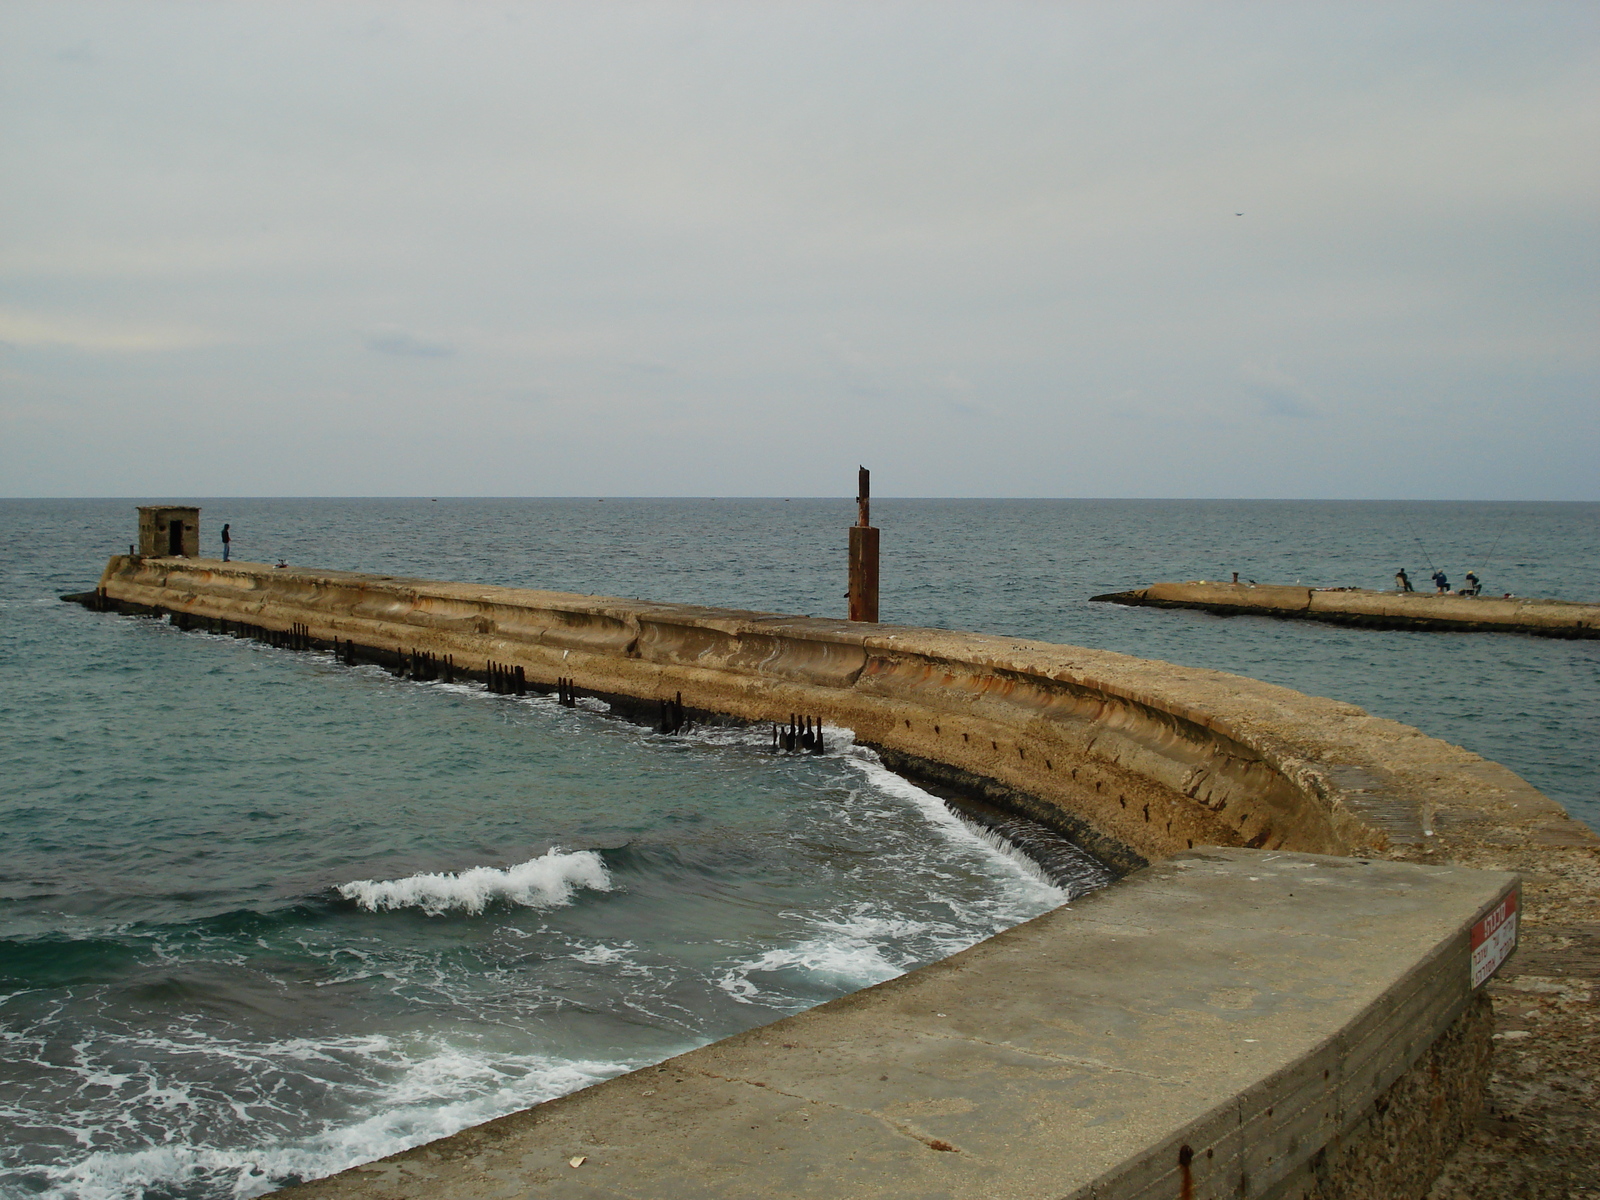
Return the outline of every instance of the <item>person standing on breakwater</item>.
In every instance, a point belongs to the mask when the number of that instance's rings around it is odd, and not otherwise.
[[[222,557],[222,561],[227,562],[231,560],[231,543],[230,524],[226,523],[222,526],[221,535],[221,539],[223,552]]]
[[[1447,594],[1449,591],[1449,584],[1446,576],[1442,569],[1433,572],[1431,577],[1436,586],[1436,590],[1437,594]]]
[[[1413,592],[1414,589],[1404,568],[1400,568],[1396,573],[1395,577],[1395,581],[1397,589],[1402,592]]]

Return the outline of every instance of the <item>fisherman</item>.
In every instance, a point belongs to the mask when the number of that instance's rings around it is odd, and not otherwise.
[[[1404,568],[1400,568],[1395,575],[1395,582],[1397,589],[1401,592],[1409,593],[1415,591]]]
[[[1436,586],[1436,590],[1437,594],[1448,594],[1450,590],[1447,577],[1441,568],[1433,572],[1431,577]]]
[[[221,539],[223,552],[222,561],[227,562],[231,560],[231,541],[230,524],[226,523],[222,526],[221,535]]]
[[[1482,589],[1482,585],[1481,581],[1475,572],[1470,571],[1465,575],[1466,586],[1463,590],[1463,594],[1475,596],[1479,595]]]

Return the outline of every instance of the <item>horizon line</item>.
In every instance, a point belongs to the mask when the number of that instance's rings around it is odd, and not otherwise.
[[[878,493],[871,498],[875,501],[962,502],[1225,503],[1338,503],[1361,504],[1384,503],[1449,504],[1600,504],[1600,498],[1590,499],[1433,497],[1187,496],[919,496]],[[189,498],[198,501],[330,500],[411,501],[437,502],[470,500],[601,501],[768,501],[823,500],[854,504],[857,497],[847,494],[798,493],[766,495],[663,494],[659,495],[596,493],[531,495],[497,494],[339,494],[289,493],[282,494],[194,495]],[[86,495],[0,496],[0,502],[86,501],[114,501],[149,503],[151,494],[139,495]],[[182,506],[182,501],[168,500],[174,506]]]

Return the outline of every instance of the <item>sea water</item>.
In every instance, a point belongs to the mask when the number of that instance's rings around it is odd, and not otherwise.
[[[670,738],[610,716],[597,701],[576,709],[459,686],[402,682],[381,671],[59,603],[57,593],[87,589],[133,534],[132,501],[0,501],[0,1156],[0,1195],[96,1198],[248,1196],[416,1144],[896,975],[1054,907],[1104,877],[1053,878],[887,770],[837,728],[825,757],[772,755],[761,731],[700,727]],[[1230,670],[1353,702],[1501,760],[1593,824],[1600,820],[1600,644],[1497,635],[1389,632],[1090,604],[1088,596],[1170,577],[1385,586],[1396,567],[1478,568],[1488,591],[1600,599],[1599,506],[1031,501],[882,501],[884,619],[1069,642]],[[843,535],[855,506],[846,500],[418,500],[202,500],[208,552],[226,519],[239,558],[822,615],[843,613]]]

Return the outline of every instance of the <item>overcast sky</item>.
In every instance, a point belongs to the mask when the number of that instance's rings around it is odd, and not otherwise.
[[[631,4],[0,3],[0,495],[843,495],[863,462],[883,495],[1599,499],[1600,7],[1587,3],[675,3]]]

